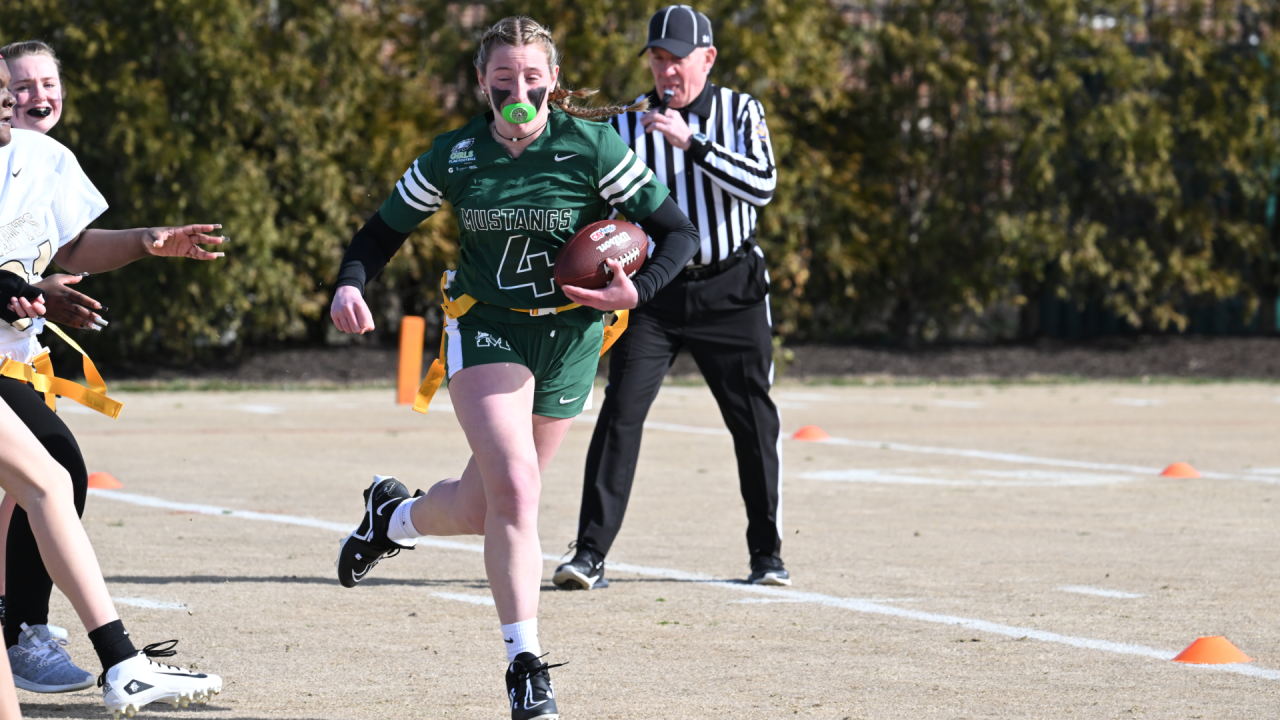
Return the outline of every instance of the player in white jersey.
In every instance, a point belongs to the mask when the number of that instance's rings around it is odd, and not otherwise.
[[[65,93],[62,84],[60,63],[53,48],[40,40],[12,42],[0,48],[0,57],[4,57],[12,78],[11,89],[17,101],[11,123],[13,127],[47,134],[60,121]],[[84,310],[100,309],[100,304],[72,288],[84,277],[79,275],[55,274],[45,278],[31,293],[41,292],[34,300],[44,301],[40,312],[32,307],[32,299],[11,296],[25,286],[25,272],[18,268],[19,274],[0,269],[0,288],[7,288],[11,295],[9,312],[0,312],[0,319],[10,323],[24,316],[35,317],[42,316],[71,327],[82,327],[87,324],[80,315]],[[4,624],[4,604],[6,591],[7,539],[10,520],[16,506],[12,497],[6,494],[0,504],[0,625]],[[23,577],[25,568],[19,568],[13,585],[17,595],[42,595],[48,586],[38,580],[31,582]],[[67,631],[50,623],[48,630],[53,637],[66,638]],[[41,564],[33,558],[19,565]],[[44,571],[36,568],[37,576]]]
[[[18,277],[15,295],[29,301],[41,294],[26,284],[38,282],[51,259],[69,271],[105,272],[151,254],[213,259],[222,255],[201,249],[196,243],[220,244],[223,239],[204,235],[218,227],[211,225],[109,231],[86,229],[106,208],[106,202],[84,174],[73,153],[41,133],[11,128],[15,98],[9,89],[10,75],[6,64],[0,59],[0,268]],[[44,360],[37,336],[45,323],[38,315],[45,304],[28,302],[9,305],[15,316],[0,323],[0,397],[70,477],[76,513],[82,513],[88,475],[74,438],[37,389],[50,390],[49,377],[26,364]],[[152,646],[139,655],[118,619],[95,626],[84,617],[93,644],[104,669],[104,703],[117,716],[158,700],[196,700],[220,689],[220,678],[152,664],[146,656],[172,656],[172,649]],[[68,691],[93,685],[93,676],[75,666],[47,627],[48,589],[28,595],[21,610],[10,603],[5,636],[17,686],[44,692]],[[21,559],[51,586],[26,511],[14,511],[8,537],[9,574],[12,578],[17,558]],[[78,385],[56,380],[59,394]],[[93,406],[102,409],[109,400],[99,393]],[[86,307],[80,310],[89,322],[98,316]]]

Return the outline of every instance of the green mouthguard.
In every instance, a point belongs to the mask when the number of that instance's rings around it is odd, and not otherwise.
[[[524,124],[532,120],[536,115],[537,111],[535,107],[526,103],[517,103],[505,106],[502,110],[503,117],[510,123],[516,125]]]

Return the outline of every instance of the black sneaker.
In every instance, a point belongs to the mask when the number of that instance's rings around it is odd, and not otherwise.
[[[788,586],[792,585],[789,573],[785,568],[781,559],[777,557],[760,555],[753,557],[750,564],[752,572],[748,578],[748,583],[758,585]]]
[[[592,549],[576,543],[571,543],[571,549],[576,548],[575,554],[571,561],[560,565],[553,576],[552,583],[563,590],[586,590],[609,587],[609,583],[604,576],[604,558]]]
[[[389,539],[386,535],[392,514],[399,504],[410,497],[407,488],[393,477],[375,476],[374,482],[364,493],[366,509],[362,521],[356,530],[340,542],[340,552],[335,564],[341,584],[348,588],[356,586],[376,564],[386,557],[395,556],[401,549],[413,549],[412,545],[402,545]],[[412,497],[420,497],[425,494],[420,490]]]
[[[528,652],[518,654],[509,666],[505,676],[512,713],[512,720],[557,720],[559,715],[548,670],[564,664],[549,665],[542,663],[540,658]]]

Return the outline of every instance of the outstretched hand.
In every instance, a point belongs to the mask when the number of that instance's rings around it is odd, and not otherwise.
[[[342,286],[337,289],[331,305],[331,317],[336,327],[343,332],[355,334],[362,334],[375,329],[371,313],[361,294],[354,286]]]
[[[71,327],[86,329],[101,329],[93,322],[100,317],[95,311],[102,310],[102,305],[96,300],[67,286],[80,283],[84,275],[54,274],[34,284],[43,293],[45,312],[41,313],[49,320]]]
[[[638,303],[638,294],[632,281],[625,273],[622,264],[612,258],[605,261],[612,272],[613,278],[605,288],[597,290],[580,288],[571,286],[562,286],[562,290],[569,299],[581,305],[607,312],[635,308]]]
[[[205,234],[223,227],[221,225],[201,224],[192,224],[179,227],[159,227],[147,229],[144,233],[144,243],[148,252],[153,255],[167,257],[183,257],[199,260],[213,260],[224,256],[223,252],[209,252],[198,245],[220,245],[228,241],[225,236],[213,236]]]

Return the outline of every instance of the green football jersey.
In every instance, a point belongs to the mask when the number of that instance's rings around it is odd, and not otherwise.
[[[586,307],[556,315],[536,317],[508,310],[558,307],[571,303],[552,278],[557,251],[583,226],[608,217],[614,208],[629,218],[643,219],[655,211],[670,192],[607,124],[576,118],[552,108],[547,127],[516,160],[490,134],[491,114],[476,116],[460,129],[437,136],[431,149],[416,159],[379,210],[382,218],[395,230],[409,232],[449,200],[457,217],[460,239],[460,264],[449,294],[455,298],[465,293],[482,302],[471,309],[502,322],[549,322],[580,327],[597,321],[603,313]]]

